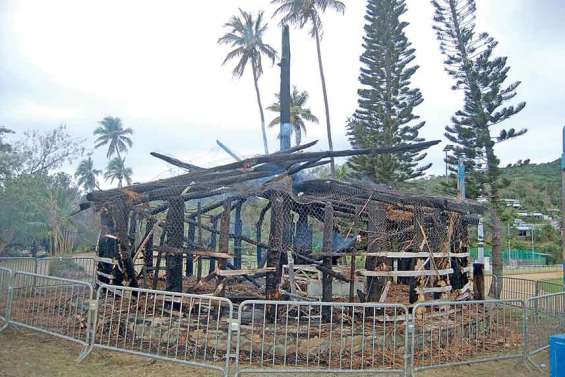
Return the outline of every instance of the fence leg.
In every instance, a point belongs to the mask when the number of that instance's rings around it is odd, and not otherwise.
[[[408,333],[406,335],[404,355],[405,371],[405,377],[414,377],[414,352],[415,320],[415,316],[411,319],[407,320],[406,332]]]
[[[86,358],[90,353],[93,350],[96,330],[96,322],[98,311],[98,300],[96,296],[94,299],[89,300],[87,321],[86,344],[78,357],[77,362],[80,362]]]
[[[522,360],[524,365],[527,366],[529,365],[529,322],[529,317],[528,313],[529,309],[529,300],[522,303],[523,317],[523,351]]]
[[[11,318],[12,305],[13,299],[13,288],[10,286],[8,286],[7,295],[7,302],[5,312],[5,323],[0,329],[0,333],[4,330],[9,326]],[[10,284],[11,284],[13,277],[13,272],[10,278],[9,277]]]

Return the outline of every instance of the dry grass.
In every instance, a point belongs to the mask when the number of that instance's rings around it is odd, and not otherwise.
[[[33,332],[9,329],[0,335],[0,376],[5,377],[117,377],[130,376],[143,377],[184,376],[201,377],[216,376],[220,374],[214,372],[173,363],[165,362],[114,352],[96,350],[85,360],[80,363],[76,363],[76,359],[80,351],[80,347],[69,342]],[[516,360],[503,361],[432,370],[418,373],[418,376],[429,377],[486,377],[494,376],[535,377],[548,375],[547,367],[544,373],[526,368]],[[543,354],[535,361],[547,364],[547,354]],[[303,372],[294,376],[304,376]],[[280,376],[293,376],[288,373]],[[329,377],[327,372],[324,376]]]

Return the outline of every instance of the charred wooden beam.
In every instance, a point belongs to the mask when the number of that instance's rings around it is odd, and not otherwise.
[[[154,157],[158,158],[168,163],[181,168],[186,169],[190,171],[204,171],[205,169],[195,165],[188,163],[182,161],[173,157],[167,156],[156,152],[152,152],[149,154]]]
[[[234,174],[238,179],[233,183],[257,178],[270,176],[277,173],[270,168],[262,170],[261,165],[267,164],[282,165],[286,166],[283,170],[298,162],[334,157],[344,157],[349,156],[379,154],[421,150],[438,143],[440,141],[432,141],[387,148],[362,149],[338,151],[292,153],[292,149],[284,153],[282,152],[247,159],[213,168],[147,183],[130,186],[119,189],[87,193],[87,201],[104,201],[121,196],[125,192],[144,193],[155,191],[152,195],[142,198],[142,201],[163,199],[162,195],[167,195],[159,189],[166,189],[176,185],[187,187],[192,182],[205,182],[209,185],[205,189],[209,189],[211,185],[230,185],[226,182],[218,183],[225,179],[226,174]]]

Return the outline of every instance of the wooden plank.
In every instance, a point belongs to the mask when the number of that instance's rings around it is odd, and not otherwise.
[[[398,258],[396,259],[405,258],[427,258],[431,255],[435,258],[460,258],[469,257],[470,253],[454,253],[446,254],[441,252],[430,254],[429,252],[362,252],[356,252],[355,256],[375,257]],[[353,254],[349,252],[339,253],[329,253],[315,252],[310,254],[312,256],[321,256],[340,257],[352,255]]]
[[[391,277],[396,276],[401,277],[424,276],[428,276],[447,275],[453,273],[453,269],[449,268],[450,269],[434,270],[406,271],[377,271],[359,270],[358,273],[359,275],[369,277]]]
[[[450,292],[452,291],[452,287],[453,286],[449,285],[448,286],[440,287],[430,287],[420,288],[416,288],[417,293],[421,294],[426,293],[439,293]]]
[[[113,265],[117,264],[117,261],[112,258],[104,257],[95,257],[95,262],[100,263],[104,263]]]
[[[217,276],[228,277],[247,275],[255,275],[262,274],[275,271],[277,269],[274,267],[268,267],[264,268],[252,269],[230,270],[222,270],[216,269],[215,273]]]

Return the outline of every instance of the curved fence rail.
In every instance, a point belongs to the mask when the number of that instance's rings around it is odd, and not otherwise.
[[[424,369],[520,357],[525,363],[538,352],[547,348],[549,335],[565,332],[565,294],[559,284],[507,277],[493,277],[492,282],[500,291],[502,299],[478,301],[439,301],[419,303],[411,307],[398,304],[371,304],[251,300],[241,302],[236,313],[231,300],[205,295],[197,295],[99,284],[94,291],[94,259],[51,258],[30,262],[31,258],[17,258],[9,260],[0,259],[0,332],[8,325],[21,326],[82,344],[81,359],[94,349],[101,348],[207,368],[228,376],[232,367],[235,374],[300,373],[384,373],[410,376]],[[67,276],[78,277],[74,279],[46,275],[62,272]],[[8,269],[6,265],[25,270],[33,269],[42,273]]]

